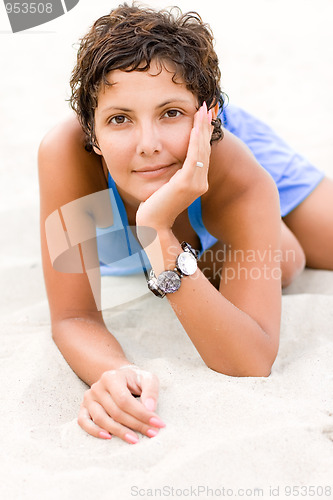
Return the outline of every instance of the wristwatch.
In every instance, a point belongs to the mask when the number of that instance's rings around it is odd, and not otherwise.
[[[158,297],[163,298],[167,294],[176,292],[180,288],[181,282],[181,278],[184,276],[189,276],[194,274],[197,269],[197,255],[195,250],[186,242],[182,242],[181,245],[183,252],[179,254],[176,260],[176,267],[172,270],[163,271],[157,278],[151,269],[150,278],[147,282],[148,288]]]

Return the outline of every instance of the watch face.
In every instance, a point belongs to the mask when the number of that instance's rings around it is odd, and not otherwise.
[[[172,271],[164,271],[158,276],[157,280],[157,284],[160,289],[165,293],[174,293],[180,288],[181,280],[179,276],[176,272]]]
[[[195,273],[195,272],[197,268],[197,261],[193,254],[188,252],[183,252],[178,256],[177,261],[177,266],[183,274],[189,276]]]

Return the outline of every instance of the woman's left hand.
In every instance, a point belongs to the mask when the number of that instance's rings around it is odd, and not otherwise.
[[[136,222],[137,226],[144,226],[152,228],[156,230],[171,229],[177,216],[182,212],[197,198],[206,192],[208,188],[208,173],[211,147],[210,141],[213,128],[211,124],[212,116],[211,109],[208,113],[206,103],[204,103],[194,116],[194,123],[191,131],[187,155],[182,168],[175,173],[170,180],[154,193],[144,202],[139,207],[136,217]]]

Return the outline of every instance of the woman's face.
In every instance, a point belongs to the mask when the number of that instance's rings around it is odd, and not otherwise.
[[[171,80],[175,71],[168,71],[163,65],[161,73],[159,65],[152,64],[149,70],[141,72],[137,71],[128,72],[116,70],[109,73],[108,80],[113,85],[102,88],[98,97],[98,105],[95,111],[95,133],[100,150],[94,149],[97,153],[102,155],[123,199],[129,204],[136,207],[170,179],[183,164],[185,160],[194,117],[198,104],[196,97],[187,89],[184,83],[177,78],[176,83]]]

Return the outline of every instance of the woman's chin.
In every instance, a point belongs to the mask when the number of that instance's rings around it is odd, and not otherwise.
[[[139,191],[140,196],[139,203],[147,201],[148,199],[164,185],[166,184],[165,180],[164,182],[157,183],[153,183],[155,184],[148,187],[149,186],[146,186],[140,190]]]

